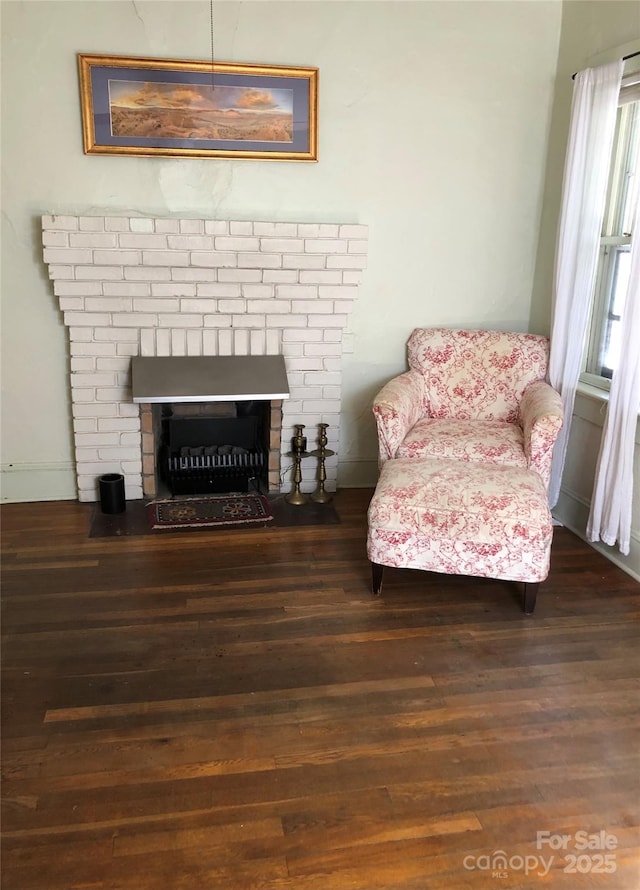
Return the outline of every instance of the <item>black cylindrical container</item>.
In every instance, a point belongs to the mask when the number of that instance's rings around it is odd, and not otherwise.
[[[124,512],[126,508],[124,475],[112,473],[104,475],[99,478],[100,499],[101,509],[104,514],[115,514]]]

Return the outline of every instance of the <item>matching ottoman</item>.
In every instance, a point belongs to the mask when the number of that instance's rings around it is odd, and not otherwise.
[[[540,476],[533,471],[513,467],[442,460],[391,459],[384,463],[368,512],[367,554],[372,564],[373,592],[380,593],[384,566],[525,582],[524,611],[530,615],[534,610],[538,584],[548,576],[553,528],[546,489]]]

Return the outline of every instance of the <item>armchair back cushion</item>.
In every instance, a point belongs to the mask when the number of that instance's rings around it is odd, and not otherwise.
[[[525,389],[533,382],[546,379],[549,353],[549,338],[536,335],[494,331],[459,330],[432,328],[414,330],[408,342],[408,362],[411,369],[421,374],[425,382],[423,410],[426,416],[439,419],[488,420],[516,423],[519,418],[519,407]]]

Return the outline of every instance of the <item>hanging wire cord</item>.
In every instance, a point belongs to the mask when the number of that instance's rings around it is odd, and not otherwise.
[[[622,57],[623,62],[640,55],[640,51],[637,51]],[[572,80],[575,80],[575,76],[576,77],[578,72],[576,72],[572,74]],[[210,1],[213,2],[213,0]]]
[[[213,0],[210,0],[210,40],[211,62],[211,86],[212,92],[214,89],[214,21]]]

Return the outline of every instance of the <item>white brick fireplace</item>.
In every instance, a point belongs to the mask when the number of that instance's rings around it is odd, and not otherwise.
[[[366,263],[367,227],[360,225],[193,219],[56,215],[42,217],[44,255],[70,338],[70,376],[78,492],[80,501],[98,500],[98,478],[105,473],[123,473],[128,499],[143,498],[140,406],[132,402],[130,374],[131,356],[284,355],[291,397],[283,403],[280,482],[282,490],[290,489],[288,452],[295,423],[305,423],[310,448],[315,447],[318,422],[329,423],[329,449],[339,450],[343,337]],[[310,460],[303,464],[303,490],[315,488],[315,468]],[[337,455],[326,462],[327,490],[336,489]]]

